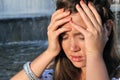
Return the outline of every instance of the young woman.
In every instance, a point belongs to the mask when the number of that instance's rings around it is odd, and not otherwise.
[[[48,27],[48,47],[45,52],[44,52],[34,60],[30,63],[26,63],[23,70],[22,70],[17,74],[10,79],[13,80],[119,80],[120,78],[120,66],[119,68],[120,61],[120,57],[117,50],[117,46],[115,36],[114,16],[110,9],[110,6],[107,0],[57,0],[56,3],[56,8],[57,6],[56,12],[52,15],[51,20],[51,22]],[[54,68],[51,70],[45,70],[46,68],[53,59],[54,61]]]

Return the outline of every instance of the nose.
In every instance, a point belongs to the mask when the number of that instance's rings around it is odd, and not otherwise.
[[[80,50],[80,46],[78,45],[77,41],[76,41],[73,39],[71,39],[70,42],[70,50],[74,52],[76,52]]]

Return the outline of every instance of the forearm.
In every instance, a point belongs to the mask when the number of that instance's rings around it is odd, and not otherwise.
[[[88,55],[87,57],[86,70],[87,68],[86,72],[87,70],[86,75],[86,80],[109,80],[109,78],[105,64],[102,56],[101,57],[97,55],[92,56],[94,55]]]
[[[51,61],[54,57],[55,56],[51,55],[53,53],[51,53],[46,50],[45,52],[44,52],[34,60],[31,62],[30,67],[33,73],[38,77],[40,77],[41,76],[43,71],[44,71],[47,66]],[[28,80],[27,76],[23,70],[21,70],[21,71],[11,78],[11,80]]]
[[[40,77],[40,76],[44,70],[45,70],[48,65],[53,59],[55,56],[51,55],[54,54],[49,52],[50,51],[46,51],[42,54],[31,63],[31,67],[32,71],[35,71],[33,72],[37,75],[36,76]]]

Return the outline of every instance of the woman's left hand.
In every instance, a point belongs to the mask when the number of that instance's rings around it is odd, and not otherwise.
[[[91,2],[88,3],[88,7],[83,1],[84,0],[81,0],[80,2],[81,8],[77,3],[76,8],[78,11],[81,17],[86,25],[86,29],[76,24],[72,21],[71,20],[71,25],[79,31],[84,35],[85,47],[86,51],[86,55],[102,55],[104,48],[108,40],[107,32],[106,27],[103,27],[101,18],[97,11]]]

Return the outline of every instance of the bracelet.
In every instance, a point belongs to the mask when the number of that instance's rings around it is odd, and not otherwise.
[[[30,80],[40,80],[32,71],[30,68],[30,63],[32,62],[28,62],[24,64],[23,68],[26,74],[29,79]]]

